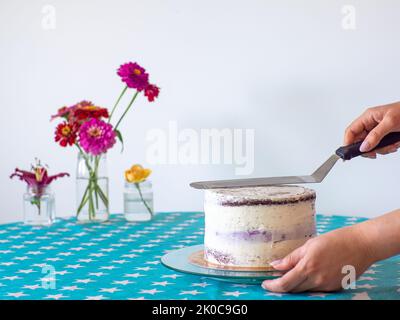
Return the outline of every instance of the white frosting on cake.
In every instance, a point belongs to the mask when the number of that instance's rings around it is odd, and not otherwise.
[[[272,186],[266,187],[206,190],[205,198],[205,256],[208,261],[219,264],[249,267],[267,267],[271,261],[282,258],[295,249],[303,244],[315,234],[315,211],[314,206],[315,194],[313,190],[297,186]]]

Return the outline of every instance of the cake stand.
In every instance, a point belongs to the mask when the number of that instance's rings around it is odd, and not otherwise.
[[[204,247],[203,245],[196,245],[172,251],[168,253],[161,258],[161,263],[165,266],[173,270],[184,273],[201,276],[217,280],[222,281],[246,284],[260,284],[263,280],[276,278],[282,276],[283,273],[278,271],[270,271],[253,269],[253,270],[243,268],[225,267],[209,264],[202,259],[202,251]]]

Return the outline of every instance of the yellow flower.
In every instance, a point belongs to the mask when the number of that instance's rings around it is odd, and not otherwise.
[[[143,182],[148,178],[152,171],[150,169],[146,169],[141,166],[142,165],[136,164],[129,169],[125,171],[125,178],[127,182],[132,183],[139,183]]]

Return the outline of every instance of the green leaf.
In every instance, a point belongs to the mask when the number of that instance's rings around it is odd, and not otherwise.
[[[120,141],[122,145],[121,152],[122,153],[124,149],[124,143],[122,135],[120,131],[119,130],[115,130],[115,132],[119,141]]]

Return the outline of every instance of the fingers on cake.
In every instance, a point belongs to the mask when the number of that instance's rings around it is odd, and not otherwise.
[[[205,191],[205,224],[204,259],[211,264],[224,266],[271,269],[270,262],[282,258],[303,244],[316,234],[315,211],[315,204],[316,194],[314,190],[298,186],[269,186],[265,187],[211,189]]]

